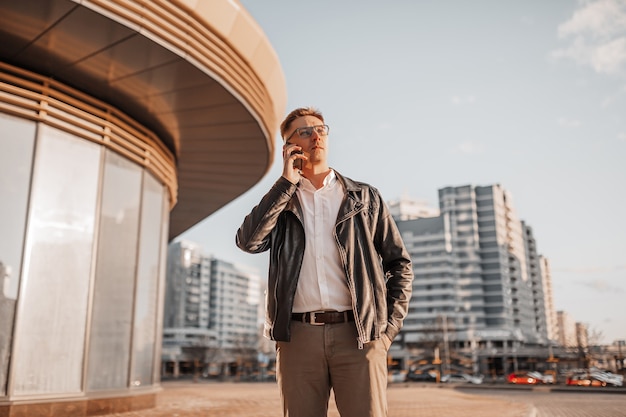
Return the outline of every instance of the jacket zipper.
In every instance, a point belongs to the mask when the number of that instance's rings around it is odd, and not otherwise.
[[[356,300],[356,291],[354,281],[350,279],[350,275],[347,269],[347,257],[346,253],[344,249],[340,243],[337,234],[337,228],[339,224],[345,221],[347,218],[346,216],[343,220],[335,225],[335,240],[339,251],[342,257],[343,264],[344,270],[350,291],[351,297],[351,301],[353,313],[355,317],[355,322],[358,335],[357,339],[358,345],[358,349],[361,350],[364,348],[364,343],[365,338],[361,320],[357,311]]]

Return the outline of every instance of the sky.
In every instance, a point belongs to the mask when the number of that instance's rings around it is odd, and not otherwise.
[[[567,311],[575,321],[584,323],[606,344],[626,337],[626,124],[626,0],[579,1],[575,0],[422,0],[360,1],[240,0],[268,37],[282,65],[288,93],[287,112],[302,105],[320,108],[329,126],[330,165],[344,175],[376,186],[387,201],[406,196],[438,207],[437,190],[449,186],[499,184],[512,194],[517,216],[533,228],[539,253],[551,261],[555,309]],[[281,140],[277,130],[274,162],[266,177],[244,194],[179,237],[199,243],[206,253],[227,261],[257,268],[261,277],[266,276],[268,254],[249,255],[236,248],[234,236],[241,222],[281,174]]]

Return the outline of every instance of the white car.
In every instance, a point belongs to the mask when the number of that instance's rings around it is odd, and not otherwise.
[[[529,370],[528,375],[540,381],[545,384],[554,384],[554,376],[550,374],[542,374],[541,372],[535,371],[530,371]]]
[[[464,374],[447,374],[441,377],[441,382],[450,383],[463,383],[482,384],[484,378],[482,375],[476,376],[463,373]]]
[[[395,371],[390,371],[388,374],[388,382],[392,383],[395,382],[405,382],[407,378],[407,371],[401,370],[393,370]]]
[[[593,370],[590,374],[591,377],[604,382],[611,385],[620,387],[623,386],[623,381],[624,377],[623,375],[613,374],[614,373],[598,370]]]

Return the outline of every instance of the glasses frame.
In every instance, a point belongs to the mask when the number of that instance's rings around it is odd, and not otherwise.
[[[309,138],[312,134],[314,130],[319,136],[327,136],[329,132],[330,129],[328,125],[324,124],[320,125],[302,127],[295,129],[289,137],[287,137],[285,141],[289,141],[297,132],[300,138]],[[300,132],[300,131],[307,130],[307,129],[311,129],[311,133],[307,136],[303,137]],[[317,132],[316,128],[320,128],[321,127],[325,128],[325,133],[321,134]]]

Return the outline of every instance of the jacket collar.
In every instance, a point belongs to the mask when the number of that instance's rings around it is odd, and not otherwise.
[[[362,185],[343,175],[333,169],[338,180],[346,192],[344,199],[339,209],[337,220],[337,224],[350,217],[360,210],[361,210],[364,205],[361,198]],[[303,220],[302,208],[296,193],[294,193],[286,209],[295,214],[302,223]]]
[[[345,177],[335,171],[336,176],[346,191],[346,194],[341,206],[340,206],[337,218],[337,224],[352,216],[363,208],[364,204],[361,197],[362,185],[354,181],[347,177]]]
[[[344,188],[348,193],[359,193],[361,190],[362,186],[349,178],[342,175],[335,170],[334,170],[338,180],[340,181]]]

